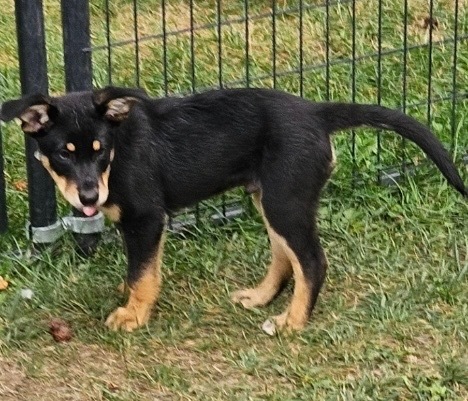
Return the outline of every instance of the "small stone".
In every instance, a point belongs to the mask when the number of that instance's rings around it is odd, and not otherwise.
[[[272,336],[276,333],[276,328],[275,324],[272,320],[268,319],[262,324],[262,330],[269,335]]]
[[[22,289],[20,294],[23,299],[27,299],[29,300],[33,298],[34,294],[34,292],[30,289]]]

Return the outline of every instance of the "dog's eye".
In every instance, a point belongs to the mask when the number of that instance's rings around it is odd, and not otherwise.
[[[58,154],[61,159],[66,160],[70,159],[71,156],[69,151],[64,149],[63,149],[61,150],[60,150]]]

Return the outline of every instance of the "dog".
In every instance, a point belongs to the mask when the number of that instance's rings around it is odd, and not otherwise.
[[[330,176],[335,162],[330,137],[333,132],[364,125],[393,131],[417,144],[433,161],[450,184],[467,198],[468,192],[448,152],[428,128],[402,112],[375,105],[338,103],[316,103],[279,91],[267,89],[237,89],[215,90],[180,98],[151,98],[143,89],[107,87],[93,91],[70,93],[60,97],[50,97],[38,94],[4,102],[0,115],[5,122],[19,117],[24,132],[37,140],[39,159],[69,203],[90,217],[100,210],[120,226],[126,247],[128,262],[127,283],[129,290],[128,302],[110,314],[105,323],[110,329],[131,331],[147,323],[161,289],[161,265],[166,217],[175,211],[235,187],[245,186],[264,220],[270,241],[272,255],[267,274],[257,287],[234,292],[231,299],[249,309],[266,305],[294,278],[294,287],[291,302],[284,312],[271,320],[275,330],[299,330],[304,328],[316,303],[327,269],[327,259],[320,243],[316,221],[320,193]]]

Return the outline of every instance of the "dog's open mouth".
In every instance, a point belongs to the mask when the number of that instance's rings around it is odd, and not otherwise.
[[[93,206],[85,206],[82,208],[82,212],[87,216],[90,217],[97,213],[97,207]]]

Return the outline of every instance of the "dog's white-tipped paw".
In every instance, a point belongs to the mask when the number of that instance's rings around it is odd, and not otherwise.
[[[286,311],[279,315],[274,316],[268,319],[264,322],[262,326],[262,330],[269,335],[273,335],[279,332],[286,333],[290,333],[302,330],[307,322],[306,319],[295,320],[291,314],[288,307]]]

